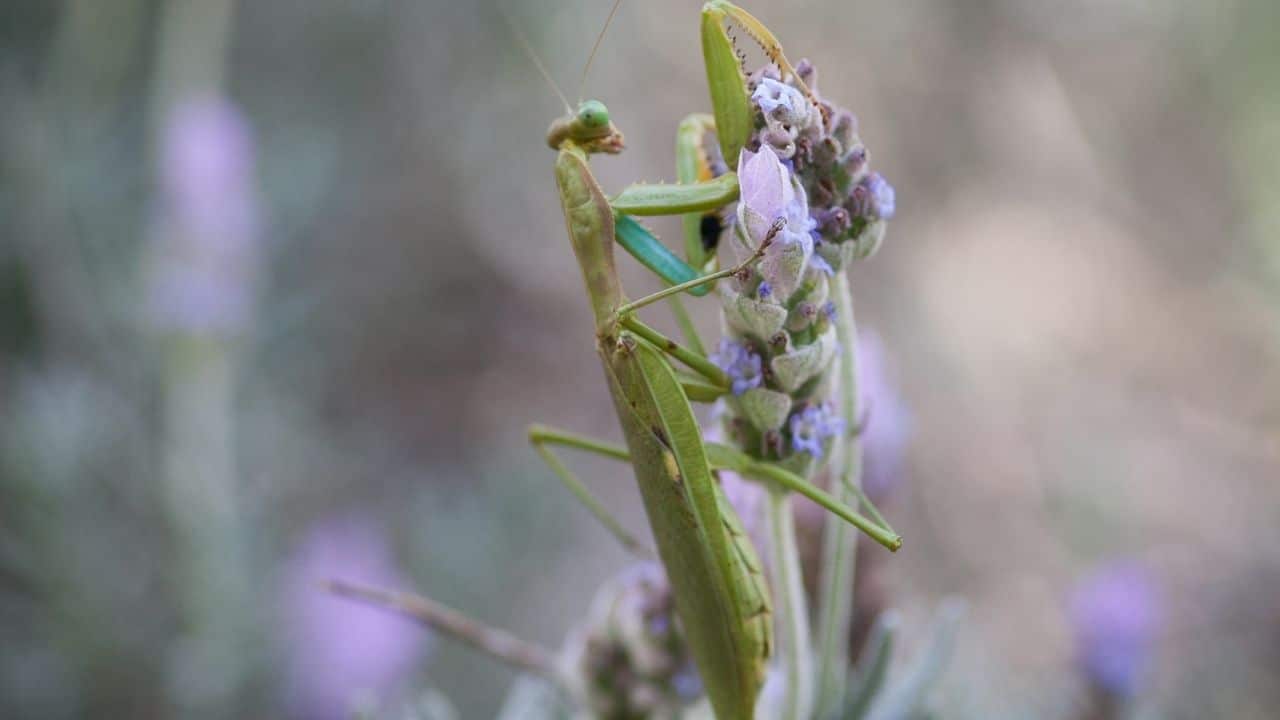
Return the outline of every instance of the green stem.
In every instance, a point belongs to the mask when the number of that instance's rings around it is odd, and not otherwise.
[[[614,316],[622,321],[637,310],[660,300],[723,278],[735,275],[752,265],[763,257],[782,225],[780,219],[769,232],[753,253],[753,254],[735,266],[695,278],[691,280],[673,285],[649,295],[621,305],[615,309]]]
[[[662,352],[672,356],[688,367],[717,385],[726,389],[732,385],[727,374],[706,357],[678,344],[673,340],[645,324],[633,315],[626,315],[621,318],[621,325],[651,343]]]
[[[818,628],[818,717],[828,716],[842,705],[850,660],[848,656],[848,638],[853,612],[853,582],[856,569],[856,535],[843,523],[825,523]],[[838,345],[841,349],[837,377],[840,413],[849,423],[856,422],[860,414],[857,380],[856,325],[847,273],[841,272],[833,278],[833,290],[837,307],[835,322]],[[832,493],[835,498],[857,509],[861,495],[862,445],[860,436],[855,434],[839,446],[834,454]],[[873,516],[883,524],[876,512]]]
[[[781,467],[767,462],[750,461],[735,463],[729,467],[746,477],[770,482],[803,495],[859,529],[890,551],[896,551],[901,548],[902,540],[896,532],[876,524],[867,518],[852,510],[846,505],[836,500],[833,496]]]
[[[782,661],[786,681],[782,720],[808,720],[811,714],[813,695],[813,659],[806,601],[789,492],[774,488],[769,491],[768,519],[774,592],[779,596],[778,609],[779,639],[783,654]]]
[[[706,356],[707,352],[699,334],[686,308],[678,295],[669,298],[669,304],[676,322],[687,344],[692,351],[700,355]]]

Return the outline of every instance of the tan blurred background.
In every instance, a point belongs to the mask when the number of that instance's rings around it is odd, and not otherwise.
[[[626,561],[525,446],[524,426],[537,420],[618,437],[592,346],[589,316],[563,230],[543,130],[562,109],[489,3],[340,0],[8,2],[0,3],[0,659],[0,715],[14,717],[308,716],[292,699],[285,577],[291,556],[325,518],[356,518],[379,537],[401,583],[548,645],[557,646],[599,582]],[[894,520],[907,545],[890,564],[894,602],[918,628],[941,595],[962,594],[971,610],[940,695],[943,718],[1071,717],[1079,694],[1065,600],[1082,572],[1119,557],[1152,567],[1165,597],[1165,623],[1141,706],[1144,718],[1268,718],[1280,701],[1280,243],[1280,89],[1280,7],[1271,2],[756,2],[748,4],[798,56],[818,65],[822,93],[854,109],[875,164],[897,187],[898,212],[880,254],[852,271],[860,323],[879,332],[914,425]],[[223,654],[228,682],[195,692],[173,667],[191,630],[192,573],[165,484],[175,369],[165,336],[147,325],[146,289],[157,208],[160,124],[184,88],[219,91],[241,109],[253,134],[260,262],[252,322],[217,350],[229,368],[226,437],[242,632]],[[707,106],[695,1],[624,1],[586,83],[626,134],[629,151],[594,163],[604,187],[673,177],[675,122]],[[507,5],[571,100],[607,1],[549,0]],[[417,649],[404,686],[444,689],[466,718],[493,716],[512,673],[439,637]],[[638,529],[643,523],[629,472],[606,462],[571,460]],[[701,327],[716,329],[715,303],[695,303]],[[627,261],[629,288],[657,285]]]

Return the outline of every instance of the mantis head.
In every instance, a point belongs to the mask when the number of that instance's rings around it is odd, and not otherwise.
[[[606,106],[600,101],[592,99],[580,102],[577,110],[553,121],[548,131],[547,142],[550,147],[558,150],[564,142],[569,141],[580,147],[588,153],[598,153],[619,154],[624,148],[624,136],[611,121]]]

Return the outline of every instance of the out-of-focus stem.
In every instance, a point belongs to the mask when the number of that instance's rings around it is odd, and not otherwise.
[[[767,515],[771,541],[770,545],[774,592],[778,598],[777,606],[780,644],[783,652],[782,660],[786,683],[781,720],[809,720],[813,704],[813,660],[806,600],[789,493],[776,488],[770,490]]]
[[[847,639],[852,620],[853,596],[853,580],[856,568],[856,536],[844,522],[826,522],[824,537],[818,628],[818,717],[825,717],[841,705],[849,666]],[[861,418],[858,398],[856,346],[857,338],[853,305],[847,273],[840,272],[833,279],[833,291],[837,308],[835,323],[838,344],[841,349],[838,368],[839,405],[841,416],[851,425]],[[862,467],[862,448],[859,434],[855,433],[833,453],[831,495],[857,510]]]
[[[175,332],[167,339],[164,461],[169,512],[179,544],[177,558],[182,618],[188,634],[176,649],[169,682],[179,714],[188,717],[217,717],[240,700],[252,672],[250,612],[248,577],[243,532],[236,501],[239,490],[235,467],[234,429],[235,347],[229,340],[211,332]],[[163,6],[148,121],[156,156],[160,157],[165,125],[175,104],[181,99],[220,92],[225,74],[227,44],[236,4],[228,0],[176,0]]]
[[[427,627],[444,633],[511,666],[531,672],[565,686],[565,679],[559,672],[552,652],[502,630],[488,626],[448,607],[422,596],[387,590],[340,580],[329,580],[324,586],[328,591],[340,596],[364,602],[405,616]]]

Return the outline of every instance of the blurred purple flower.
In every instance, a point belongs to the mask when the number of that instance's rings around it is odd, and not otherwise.
[[[163,328],[197,332],[234,333],[247,326],[251,313],[253,282],[257,261],[258,209],[255,196],[253,138],[246,118],[230,100],[212,96],[180,101],[167,116],[160,153],[160,203],[151,291],[151,310],[156,323]]]
[[[857,350],[860,403],[866,424],[861,437],[864,451],[863,489],[873,501],[885,500],[902,479],[906,450],[911,432],[910,414],[892,377],[881,338],[873,330],[863,330],[859,335]]]
[[[1097,569],[1078,584],[1070,601],[1070,613],[1076,641],[1077,659],[1081,670],[1095,686],[1116,697],[1130,697],[1136,692],[1143,673],[1150,660],[1162,620],[1161,602],[1155,581],[1146,568],[1133,562],[1116,562]]]
[[[395,588],[405,584],[395,567],[389,548],[375,525],[359,520],[330,520],[314,528],[292,556],[286,569],[281,608],[286,629],[289,704],[294,716],[314,720],[349,718],[355,705],[383,700],[400,692],[423,658],[426,640],[422,629],[392,613],[331,595],[320,585],[327,579],[341,579]]]

